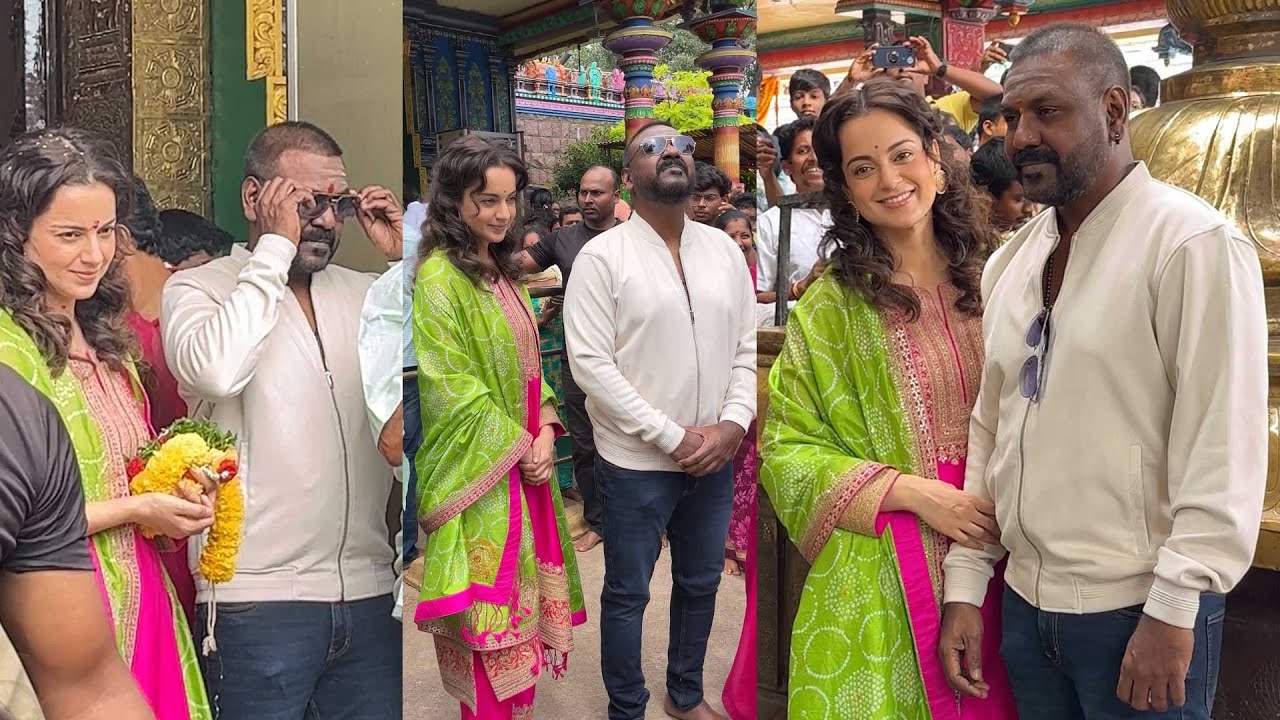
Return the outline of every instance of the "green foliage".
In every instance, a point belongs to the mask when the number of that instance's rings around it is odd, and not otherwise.
[[[621,169],[617,165],[618,158],[611,158],[608,152],[600,149],[599,145],[613,141],[621,141],[624,137],[624,131],[620,122],[617,127],[596,128],[585,138],[565,148],[562,158],[553,170],[554,187],[552,192],[558,197],[572,197],[586,169],[596,165],[607,165],[617,171]]]

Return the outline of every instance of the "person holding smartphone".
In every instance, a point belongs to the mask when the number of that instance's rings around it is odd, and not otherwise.
[[[914,53],[915,62],[912,66],[877,67],[874,61],[879,44],[872,44],[854,60],[845,79],[836,91],[835,96],[847,93],[874,77],[883,74],[908,84],[927,100],[930,106],[954,117],[964,131],[971,134],[978,125],[981,106],[986,99],[1002,94],[1002,87],[979,72],[951,66],[938,56],[927,38],[920,36],[909,37],[907,45]],[[945,80],[958,88],[957,92],[935,99],[927,96],[926,91],[929,80],[934,77]],[[984,57],[997,58],[1000,53],[989,47]]]

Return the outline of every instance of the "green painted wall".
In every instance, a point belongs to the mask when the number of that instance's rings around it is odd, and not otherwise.
[[[244,153],[254,134],[264,126],[266,113],[265,80],[245,80],[246,63],[245,3],[241,0],[210,0],[210,52],[212,71],[211,153],[212,157],[212,220],[242,242],[247,240],[247,223],[243,215],[240,197]]]

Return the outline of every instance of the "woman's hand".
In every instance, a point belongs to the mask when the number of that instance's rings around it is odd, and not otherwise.
[[[540,485],[546,483],[550,478],[554,460],[554,430],[549,426],[545,426],[519,462],[519,468],[524,482],[533,485]]]
[[[995,508],[993,503],[955,488],[947,483],[904,474],[895,483],[890,493],[895,502],[886,497],[885,510],[908,510],[917,515],[932,528],[968,548],[981,550],[984,544],[1000,545],[1000,532],[995,516]]]
[[[212,526],[214,518],[215,495],[202,494],[198,496],[198,501],[161,493],[148,493],[137,496],[139,503],[137,522],[170,538],[181,539],[198,534]]]

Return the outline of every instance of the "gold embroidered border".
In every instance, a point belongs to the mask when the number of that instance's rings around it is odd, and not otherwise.
[[[210,204],[210,100],[208,11],[207,2],[178,3],[145,2],[133,4],[131,80],[133,94],[133,168],[145,182],[158,207],[177,207],[207,216]]]
[[[880,463],[865,461],[854,465],[837,483],[820,497],[809,525],[803,536],[798,539],[797,546],[802,555],[810,565],[814,562],[843,516],[848,505],[877,475],[894,469]]]

